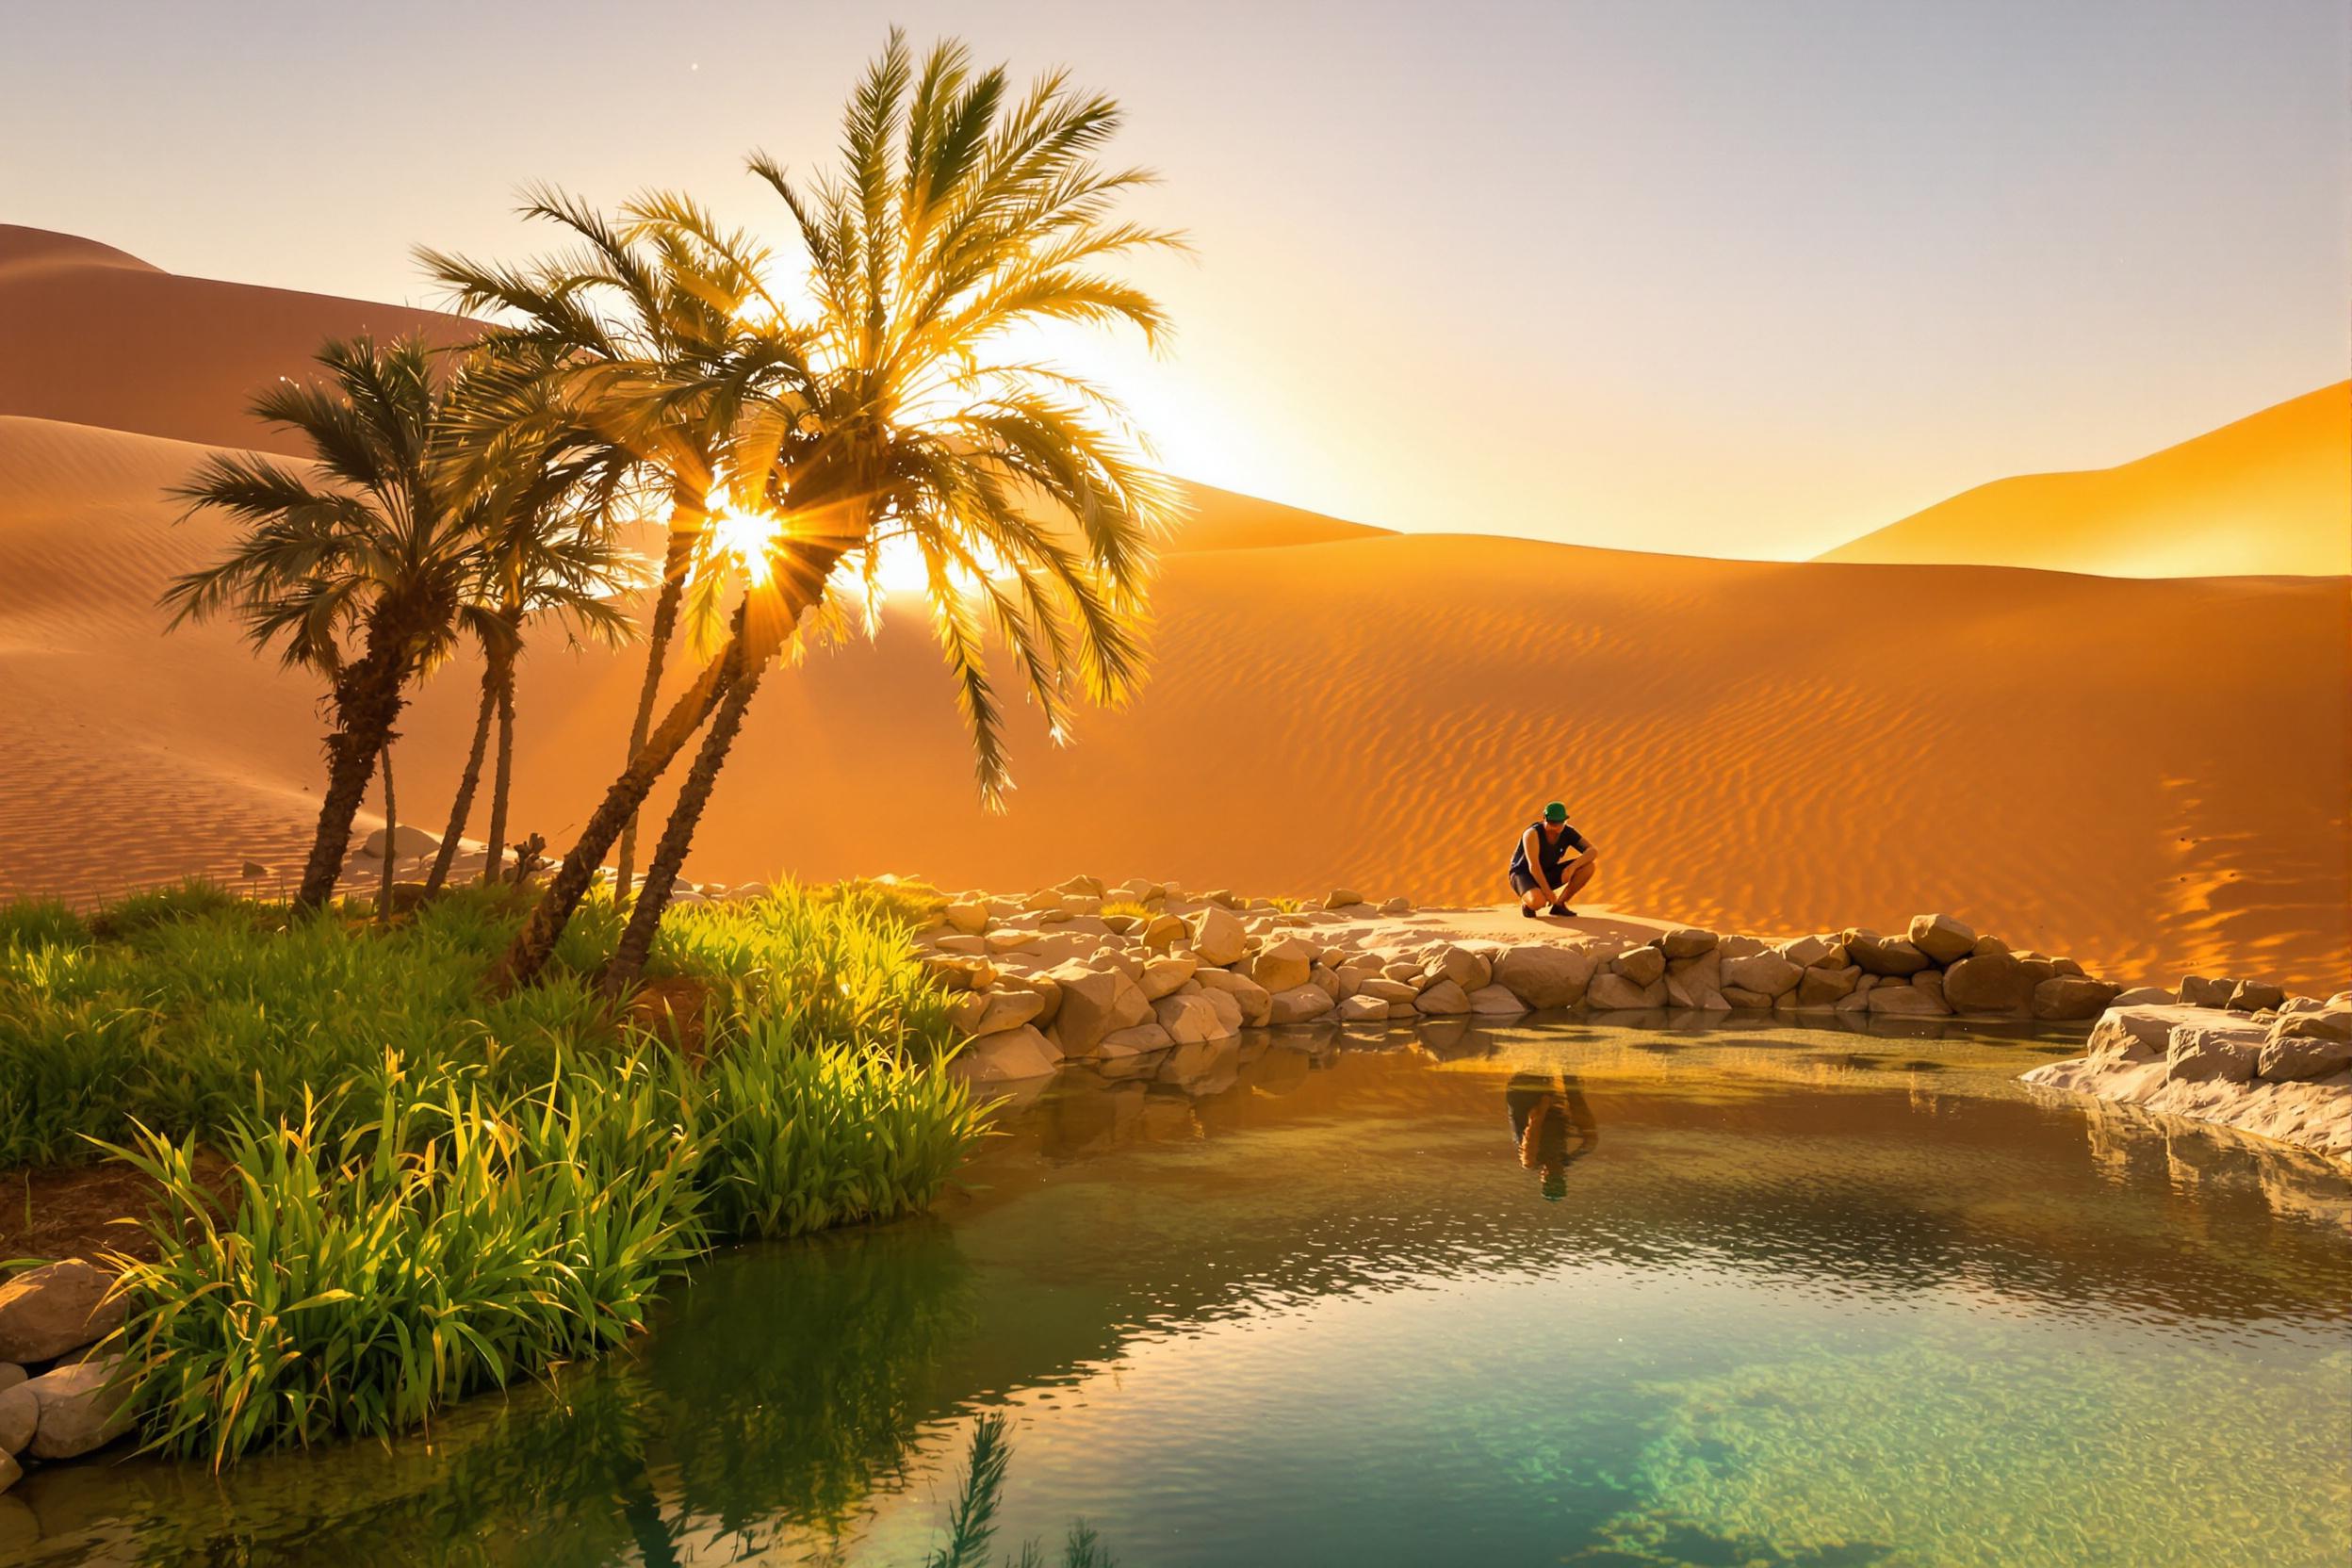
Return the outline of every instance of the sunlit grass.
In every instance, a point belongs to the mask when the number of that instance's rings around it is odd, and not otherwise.
[[[128,1266],[126,1350],[148,1442],[218,1463],[255,1447],[410,1429],[447,1400],[608,1348],[640,1328],[661,1282],[711,1244],[900,1216],[933,1200],[981,1132],[981,1114],[946,1064],[956,1042],[943,1000],[923,984],[901,918],[931,893],[784,888],[760,900],[673,911],[655,955],[659,971],[694,983],[702,1010],[692,1058],[602,1004],[585,970],[618,923],[610,902],[593,901],[570,928],[547,984],[499,998],[482,980],[522,912],[511,889],[453,892],[383,931],[332,912],[305,920],[197,885],[130,899],[84,922],[54,905],[0,906],[0,1164],[70,1164],[113,1154],[147,1175],[159,1196],[146,1228],[155,1261]],[[227,1161],[213,1186],[198,1177],[200,1149]]]

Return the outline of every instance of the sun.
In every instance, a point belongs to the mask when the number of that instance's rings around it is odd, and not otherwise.
[[[710,512],[708,529],[709,541],[714,555],[733,560],[756,584],[765,585],[771,579],[771,556],[776,542],[786,532],[786,518],[777,513],[746,509],[728,504]]]

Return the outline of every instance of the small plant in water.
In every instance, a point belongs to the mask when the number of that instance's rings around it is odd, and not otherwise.
[[[949,1520],[950,1541],[926,1558],[923,1568],[984,1568],[990,1563],[996,1522],[1011,1452],[1005,1414],[996,1411],[977,1421],[968,1449],[964,1478]],[[1060,1568],[1115,1568],[1115,1560],[1091,1527],[1082,1520],[1073,1522],[1059,1560]],[[1013,1562],[1017,1568],[1045,1568],[1048,1560],[1038,1541],[1024,1542]]]

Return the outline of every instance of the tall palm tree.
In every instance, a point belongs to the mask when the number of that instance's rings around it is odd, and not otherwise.
[[[1004,642],[1057,741],[1066,735],[1072,697],[1119,703],[1141,678],[1140,626],[1152,536],[1173,510],[1172,488],[1132,450],[1123,412],[1102,391],[1024,352],[1021,334],[1052,322],[1135,327],[1155,343],[1168,325],[1159,304],[1103,268],[1135,252],[1181,244],[1175,234],[1111,218],[1118,198],[1152,176],[1094,162],[1121,120],[1110,99],[1075,92],[1058,73],[1013,97],[1003,68],[975,72],[961,43],[938,44],[919,67],[896,30],[845,110],[843,172],[804,190],[764,155],[750,166],[786,203],[806,256],[810,319],[799,327],[775,312],[745,326],[741,351],[759,361],[726,451],[735,514],[766,517],[767,533],[745,551],[755,583],[737,607],[731,636],[609,791],[502,962],[513,979],[535,975],[624,821],[709,713],[713,715],[607,974],[620,988],[637,975],[708,796],[763,673],[834,583],[859,581],[873,597],[881,549],[894,542],[922,560],[936,632],[971,727],[983,800],[997,806],[1009,781],[986,648],[991,630]],[[647,215],[694,237],[695,215],[680,209]]]
[[[252,453],[217,453],[171,494],[189,503],[189,514],[218,509],[247,525],[225,560],[177,579],[162,597],[174,626],[233,610],[257,647],[277,646],[285,662],[324,672],[334,727],[324,743],[330,769],[314,841],[295,900],[296,910],[316,909],[332,895],[361,799],[415,681],[454,647],[466,586],[479,572],[477,518],[447,478],[448,400],[434,375],[432,351],[415,336],[381,345],[364,336],[326,343],[316,358],[328,373],[322,385],[281,384],[253,404],[256,417],[302,433],[315,455],[307,473]]]
[[[760,282],[765,253],[743,235],[723,235],[703,217],[694,227],[710,241],[690,238],[675,225],[649,223],[638,203],[625,206],[617,223],[564,191],[543,187],[526,194],[522,216],[553,224],[572,237],[571,248],[519,267],[485,264],[424,247],[417,257],[463,312],[500,312],[482,344],[508,370],[515,409],[484,402],[484,417],[515,421],[526,407],[540,417],[567,418],[587,483],[615,488],[630,478],[651,478],[668,492],[669,520],[660,584],[646,630],[647,656],[629,740],[629,760],[643,751],[694,555],[707,520],[702,502],[712,479],[718,439],[735,414],[732,350],[746,303],[774,310]],[[636,822],[633,813],[622,832],[619,886],[625,897],[632,882]]]

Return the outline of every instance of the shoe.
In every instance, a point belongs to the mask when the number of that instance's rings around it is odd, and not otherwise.
[[[1523,904],[1520,908],[1520,912],[1524,918],[1532,919],[1536,918],[1535,911]]]
[[[1576,918],[1576,910],[1558,905],[1553,905],[1549,912],[1553,915],[1565,918]]]

